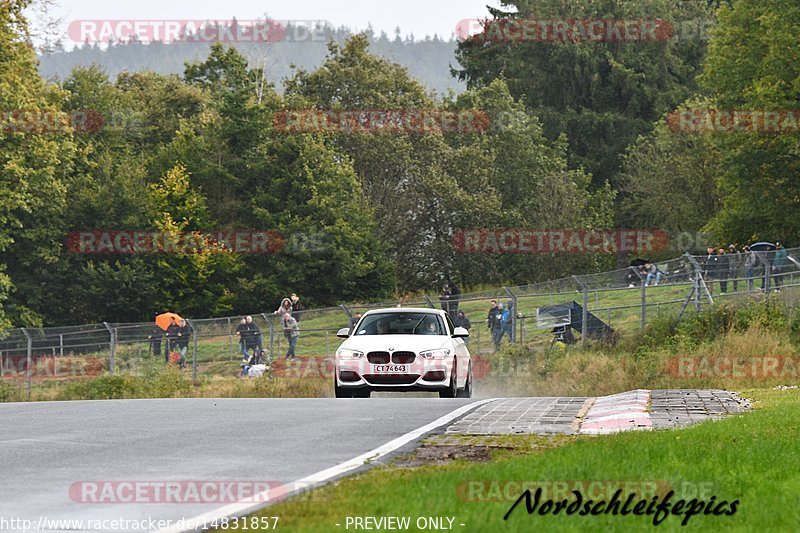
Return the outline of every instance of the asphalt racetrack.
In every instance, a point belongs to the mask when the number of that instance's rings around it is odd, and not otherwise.
[[[229,502],[206,497],[201,503],[151,503],[152,496],[133,496],[134,502],[118,503],[118,497],[131,498],[131,491],[119,491],[120,483],[173,481],[266,482],[272,485],[291,483],[364,454],[475,401],[473,400],[399,397],[366,399],[185,399],[88,401],[0,404],[0,457],[3,481],[0,485],[0,517],[31,520],[36,525],[43,519],[169,519],[174,521],[216,511]],[[99,487],[116,487],[114,495],[103,499]],[[91,502],[94,496],[104,503]]]

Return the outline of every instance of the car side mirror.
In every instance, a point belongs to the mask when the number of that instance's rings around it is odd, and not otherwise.
[[[341,328],[337,333],[337,337],[342,338],[349,338],[350,334],[350,329],[348,328]]]
[[[454,331],[452,336],[455,338],[464,338],[469,337],[469,332],[466,328],[460,327],[456,327],[455,326]]]

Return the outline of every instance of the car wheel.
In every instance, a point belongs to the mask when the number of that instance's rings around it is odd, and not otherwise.
[[[439,398],[453,398],[457,397],[458,390],[457,387],[457,370],[455,361],[454,360],[453,369],[451,373],[451,378],[449,386],[445,389],[439,390]]]
[[[472,398],[473,380],[473,376],[471,364],[470,364],[467,377],[467,380],[464,388],[458,391],[457,396],[459,398]]]

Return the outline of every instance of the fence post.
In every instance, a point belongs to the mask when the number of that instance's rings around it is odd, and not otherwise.
[[[579,276],[572,276],[576,282],[582,289],[583,295],[582,316],[581,339],[581,346],[585,345],[585,342],[588,335],[588,286],[583,282]]]
[[[103,322],[104,325],[109,332],[110,338],[109,344],[110,348],[109,373],[113,374],[115,369],[115,353],[116,343],[114,331],[107,322]]]
[[[266,313],[261,313],[261,314],[268,326],[270,331],[270,338],[269,342],[270,350],[270,358],[274,357],[274,325],[268,317]]]
[[[684,256],[689,260],[695,270],[695,277],[698,282],[698,289],[697,293],[699,298],[700,287],[704,290],[709,300],[709,304],[712,305],[714,304],[713,298],[709,289],[703,277],[702,269],[700,265],[692,255],[687,252]],[[697,301],[697,307],[698,313],[700,309],[699,305],[699,301]]]
[[[763,286],[764,284],[764,290],[765,294],[769,294],[771,286],[771,271],[770,266],[769,255],[768,257],[769,252],[765,252],[762,261],[764,264],[764,272],[765,270]]]
[[[27,370],[26,374],[27,392],[29,401],[31,397],[31,389],[32,367],[32,339],[28,332],[26,328],[21,328],[27,340]]]
[[[640,328],[644,329],[646,325],[646,289],[645,278],[641,278],[641,309]]]
[[[231,330],[231,321],[230,317],[227,317],[227,321],[229,337],[229,360],[233,360],[234,349],[233,338],[233,333]]]
[[[503,288],[511,298],[513,303],[513,307],[514,311],[510,313],[511,316],[509,317],[512,322],[511,336],[511,340],[512,344],[516,342],[516,327],[517,325],[516,314],[518,311],[517,300],[517,296],[509,288],[505,287]]]
[[[64,354],[63,350],[64,348],[63,341],[63,334],[59,334],[59,340],[60,356],[64,357],[63,356]]]
[[[186,321],[190,328],[192,334],[193,344],[193,380],[196,381],[197,379],[197,367],[198,363],[197,359],[198,343],[197,339],[198,333],[192,321],[186,318]],[[230,319],[228,319],[229,324],[230,326]]]
[[[694,291],[695,309],[696,313],[700,313],[701,309],[701,298],[700,294],[701,288],[701,280],[700,282],[701,273],[699,268],[699,264],[695,266],[694,261],[689,261],[692,265],[692,269],[694,270],[693,281]],[[684,255],[689,259],[693,259],[688,252]]]
[[[328,357],[329,357],[329,333],[326,329],[325,334],[325,356]]]

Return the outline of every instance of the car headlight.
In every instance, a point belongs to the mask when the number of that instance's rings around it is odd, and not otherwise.
[[[420,352],[420,357],[427,359],[443,359],[448,358],[451,352],[449,349],[436,349],[434,350],[429,350]]]
[[[345,348],[341,348],[337,350],[337,356],[341,359],[359,359],[363,357],[364,353],[360,351]]]

